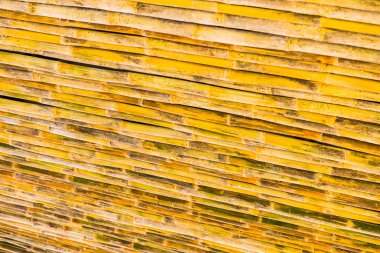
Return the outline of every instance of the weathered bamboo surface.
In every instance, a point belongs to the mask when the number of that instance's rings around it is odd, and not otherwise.
[[[346,253],[379,253],[380,247],[380,0],[49,0],[0,0],[0,252],[95,253]]]

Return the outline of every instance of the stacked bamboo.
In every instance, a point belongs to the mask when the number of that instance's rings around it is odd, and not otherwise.
[[[0,0],[0,252],[95,253],[121,252],[172,253],[375,253],[380,251],[380,4],[377,0],[50,0]]]

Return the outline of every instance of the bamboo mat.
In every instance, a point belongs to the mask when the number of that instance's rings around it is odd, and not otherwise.
[[[380,251],[380,0],[30,0],[0,0],[0,252],[98,253],[376,253]]]

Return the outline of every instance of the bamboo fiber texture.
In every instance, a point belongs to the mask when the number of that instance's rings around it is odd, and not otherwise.
[[[9,253],[306,253],[380,253],[380,2],[375,0],[53,0],[0,0],[0,252]]]

